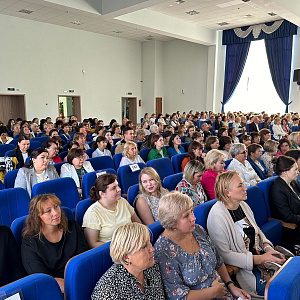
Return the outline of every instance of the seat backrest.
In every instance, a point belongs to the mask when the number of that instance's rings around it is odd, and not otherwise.
[[[207,229],[207,218],[210,211],[212,207],[217,201],[218,200],[214,199],[199,205],[195,207],[194,212],[195,218],[196,216],[196,220],[195,223],[201,225],[206,231]]]
[[[60,153],[57,155],[61,158],[62,162],[67,155],[68,155],[68,151],[64,151]]]
[[[16,241],[19,246],[21,246],[22,238],[22,233],[23,229],[25,226],[26,220],[28,216],[29,215],[25,215],[25,216],[20,217],[14,220],[11,225],[11,229]]]
[[[88,158],[92,158],[92,155],[95,150],[94,148],[89,148],[91,149],[87,149],[86,152],[86,154],[90,157]]]
[[[33,141],[31,142],[35,141],[39,141],[41,144],[46,140],[50,138],[47,136],[44,137],[36,137],[31,139],[30,142]]]
[[[10,227],[12,222],[16,219],[29,213],[29,208],[30,198],[27,191],[22,188],[14,188],[12,189],[8,189],[0,190],[0,225],[5,225]]]
[[[157,158],[159,159],[154,159],[147,162],[147,167],[151,167],[155,169],[159,175],[161,180],[164,180],[165,177],[170,175],[174,174],[174,170],[171,162],[169,158]]]
[[[185,150],[185,152],[188,152],[188,148],[190,144],[190,142],[184,142],[186,143],[182,143],[181,145]]]
[[[270,190],[274,182],[277,177],[278,176],[275,176],[268,178],[259,182],[257,185],[257,186],[262,192],[264,199],[265,204],[267,211],[268,217],[271,217],[271,213],[269,203],[269,196]]]
[[[58,174],[60,175],[61,168],[63,164],[68,163],[66,162],[58,162],[60,163],[55,163],[54,166],[55,167]]]
[[[97,173],[107,173],[117,175],[117,172],[114,170],[116,169],[108,168],[110,169],[105,169],[97,171],[95,171],[87,173],[83,176],[82,183],[82,193],[83,199],[88,198],[90,194],[90,190],[94,185],[97,178]]]
[[[183,174],[183,172],[181,172],[179,173],[173,174],[165,177],[163,182],[163,186],[170,191],[176,190],[175,189],[178,183],[182,180]]]
[[[250,207],[253,212],[256,222],[259,227],[267,223],[268,221],[268,217],[267,208],[266,208],[264,199],[262,191],[256,186],[252,186],[247,188],[247,200],[245,201]]]
[[[148,148],[140,150],[140,153],[139,154],[142,159],[146,162],[148,161],[148,155],[151,150],[151,148]]]
[[[96,284],[100,278],[111,266],[113,264],[109,253],[109,249],[110,243],[107,243],[99,247],[95,248],[76,256],[69,260],[66,266],[65,271],[65,300],[90,300],[92,292]]]
[[[118,170],[118,181],[122,191],[122,194],[127,194],[128,188],[133,185],[138,183],[139,181],[139,175],[141,170],[147,166],[143,163],[138,163],[140,170],[133,172],[132,171],[129,165],[123,166],[121,166]]]
[[[13,188],[14,188],[14,185],[15,181],[18,171],[18,169],[10,171],[9,172],[5,174],[4,179],[4,184],[6,189]]]
[[[4,157],[6,152],[9,150],[11,150],[15,149],[16,146],[12,144],[1,144],[0,147],[0,157]]]
[[[225,162],[225,167],[223,168],[227,169],[227,168],[231,162],[233,160],[231,159],[227,159]]]
[[[122,153],[118,153],[114,155],[113,158],[114,165],[116,170],[118,170],[122,157],[123,156]]]
[[[300,299],[300,257],[297,256],[290,259],[287,263],[283,265],[280,269],[271,279],[266,285],[265,294],[266,299],[270,300],[285,299]]]
[[[2,292],[8,295],[13,294],[20,289],[22,292],[23,300],[41,300],[39,299],[48,300],[63,300],[63,295],[56,280],[52,276],[40,273],[36,273],[38,274],[33,274],[11,283],[0,288],[0,296]]]
[[[139,193],[139,183],[135,184],[129,187],[128,192],[127,199],[129,203],[133,208],[134,204],[134,201],[136,197]]]
[[[30,139],[30,149],[34,150],[40,148],[41,148],[41,143],[38,141],[31,141]]]
[[[88,198],[83,200],[82,200],[77,204],[75,212],[75,219],[80,226],[82,226],[83,218],[84,215],[86,211],[89,207],[89,206],[93,204],[93,203],[90,198]]]
[[[61,203],[61,205],[75,210],[75,208],[80,199],[75,181],[71,178],[70,177],[66,177],[64,178],[60,178],[47,181],[35,184],[32,189],[32,197],[34,197],[41,194],[50,193],[54,194],[60,199]]]
[[[149,225],[148,227],[150,231],[150,238],[152,245],[154,245],[159,236],[163,233],[164,229],[160,223],[161,222],[156,222],[154,223]]]
[[[182,172],[182,168],[181,166],[182,160],[186,157],[186,153],[181,153],[183,154],[179,154],[172,156],[171,161],[173,166],[174,172],[174,173],[178,173]]]
[[[87,159],[88,162],[89,160],[91,164],[94,169],[95,170],[99,170],[111,168],[113,169],[115,168],[114,165],[112,158],[109,156],[103,156],[99,157],[91,158]]]
[[[65,213],[65,217],[66,216],[68,220],[74,220],[75,218],[74,214],[70,208],[63,206],[61,206],[61,210]]]
[[[6,151],[4,156],[9,157],[10,157],[10,155],[13,150],[9,150],[7,151]]]

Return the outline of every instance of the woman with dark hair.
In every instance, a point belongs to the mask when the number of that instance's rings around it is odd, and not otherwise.
[[[106,138],[108,142],[107,144],[107,148],[110,152],[113,145],[114,145],[114,141],[113,141],[111,136],[111,132],[107,130],[103,130],[101,135]]]
[[[292,131],[290,127],[288,125],[288,120],[285,118],[284,117],[281,121],[281,126],[283,130],[286,134],[287,135],[291,133]]]
[[[232,145],[232,138],[228,136],[221,136],[219,140],[219,150],[223,153],[224,153],[226,157],[225,160],[232,158],[230,154],[230,149]]]
[[[300,187],[295,181],[299,173],[297,163],[294,158],[283,155],[274,159],[273,157],[274,171],[278,176],[275,180],[270,190],[269,199],[272,217],[280,220],[286,223],[293,223],[288,225],[296,224],[295,229],[290,229],[294,226],[288,226],[290,227],[283,226],[283,241],[287,243],[291,246],[300,245],[300,196]]]
[[[261,129],[258,133],[260,137],[260,144],[263,148],[265,142],[271,139],[271,131],[268,129],[265,128]]]
[[[121,133],[121,126],[118,124],[116,123],[112,126],[111,131],[112,139],[122,138]]]
[[[198,142],[196,141],[192,141],[194,142],[191,142],[188,148],[188,152],[186,156],[182,161],[181,167],[183,172],[186,165],[189,161],[193,160],[197,160],[201,162],[203,164],[204,162],[202,156],[203,154],[202,149],[203,151],[203,146]]]
[[[26,220],[26,226],[23,235],[21,250],[23,265],[28,274],[41,273],[52,275],[59,285],[63,294],[64,292],[64,273],[65,267],[68,261],[72,257],[88,250],[88,246],[84,236],[80,227],[75,220],[68,220],[61,208],[61,201],[53,194],[43,194],[35,197],[30,201],[29,214]]]
[[[0,126],[0,144],[8,144],[14,139],[11,137],[6,136],[8,135],[8,128],[7,130],[6,126]]]
[[[220,116],[216,116],[215,125],[215,130],[219,130],[222,126],[222,117]]]
[[[148,161],[154,159],[165,157],[169,157],[169,156],[166,149],[164,147],[164,141],[162,136],[158,134],[154,134],[151,138],[151,140],[150,145],[152,149],[150,151],[148,155]]]
[[[8,131],[12,131],[12,128],[15,123],[15,120],[13,119],[9,119],[7,124],[6,127],[8,130]]]
[[[221,136],[228,136],[228,129],[224,127],[220,127],[222,128],[219,128],[217,135],[217,136],[219,140]]]
[[[271,118],[267,116],[268,117],[265,117],[263,124],[263,128],[268,129],[270,129],[270,126]]]
[[[292,149],[288,151],[287,151],[285,155],[286,156],[294,158],[298,166],[298,170],[300,171],[300,150],[298,149]],[[299,173],[296,180],[295,180],[296,182],[299,186],[300,188],[300,173]]]
[[[113,128],[111,127],[116,123],[118,122],[114,119],[111,119],[111,120],[109,124],[109,128]]]
[[[54,179],[59,178],[59,176],[54,166],[49,163],[49,155],[47,149],[38,148],[40,149],[33,150],[30,156],[30,159],[28,163],[23,166],[25,167],[20,168],[17,174],[15,181],[14,187],[19,187],[24,188],[28,193],[31,197],[31,191],[33,186],[38,183]]]
[[[68,163],[62,165],[60,177],[69,177],[73,178],[76,184],[78,191],[78,192],[81,196],[82,193],[82,179],[85,174],[91,172],[95,171],[90,162],[89,161],[85,161],[84,156],[84,151],[81,149],[71,149],[68,154],[67,157],[67,161]]]
[[[10,157],[16,157],[20,165],[20,167],[23,167],[25,163],[27,158],[30,157],[31,154],[33,150],[31,149],[30,148],[30,140],[27,136],[23,135],[20,135],[18,138],[18,143],[15,149],[11,152]]]
[[[244,144],[247,148],[251,143],[251,136],[249,135],[243,134],[240,138],[240,143]]]
[[[217,137],[215,136],[210,136],[206,139],[205,146],[205,153],[206,153],[213,149],[218,149],[219,147],[219,141]]]
[[[92,158],[96,157],[105,156],[109,156],[112,158],[111,152],[107,149],[106,149],[108,142],[108,141],[105,137],[101,136],[98,136],[94,144],[93,143],[93,147],[95,150],[92,154]]]
[[[290,140],[286,138],[282,138],[277,142],[279,142],[278,147],[278,151],[276,155],[278,157],[282,155],[285,155],[286,152],[291,149],[291,145],[292,147]]]
[[[172,134],[169,141],[169,147],[167,151],[167,152],[170,158],[171,157],[178,154],[185,153],[185,151],[183,147],[181,145],[181,139],[178,134]]]
[[[262,146],[258,144],[254,143],[253,143],[251,144],[250,144],[247,150],[248,150],[248,155],[247,159],[250,164],[261,180],[268,178],[268,170],[263,161],[262,159],[261,161],[262,153]]]
[[[228,129],[228,136],[232,138],[232,143],[239,143],[238,133],[235,127],[232,127]]]
[[[32,135],[28,126],[22,126],[20,130],[20,135],[23,135],[29,138],[29,139],[33,138],[33,135]]]
[[[116,175],[110,174],[103,174],[96,179],[95,184],[90,191],[90,197],[92,202],[94,202],[87,210],[83,218],[83,226],[86,238],[90,247],[94,248],[110,241],[113,233],[118,227],[127,223],[136,222],[141,223],[140,219],[137,216],[132,206],[128,202],[128,201],[121,197],[121,190],[116,179]]]
[[[57,163],[62,162],[61,158],[58,156],[59,148],[57,144],[56,144],[54,140],[50,139],[48,139],[42,143],[41,148],[42,148],[46,149],[49,155],[48,158],[49,158],[49,162],[50,164],[54,164]]]

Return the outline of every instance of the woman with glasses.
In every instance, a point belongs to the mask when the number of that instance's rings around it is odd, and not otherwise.
[[[230,153],[233,158],[231,162],[227,168],[227,170],[234,170],[238,171],[240,175],[244,182],[245,187],[246,186],[252,186],[257,185],[257,183],[261,180],[254,170],[251,165],[247,160],[247,153],[246,146],[243,144],[239,143],[231,145]]]

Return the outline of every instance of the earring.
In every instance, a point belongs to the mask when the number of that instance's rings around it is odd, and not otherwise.
[[[124,260],[125,265],[131,265],[131,262],[125,261]]]

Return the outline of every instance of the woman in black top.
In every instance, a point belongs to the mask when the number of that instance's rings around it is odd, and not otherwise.
[[[31,200],[29,210],[29,215],[26,221],[26,226],[23,234],[23,238],[21,250],[22,259],[24,267],[28,274],[39,273],[43,273],[48,274],[54,277],[58,283],[63,293],[64,291],[64,272],[65,266],[69,259],[76,255],[88,250],[88,246],[83,233],[80,227],[75,220],[68,220],[65,215],[61,210],[61,202],[54,194],[43,194],[35,197]]]
[[[292,223],[297,225],[296,229],[291,229],[283,226],[283,240],[291,246],[298,245],[300,244],[300,190],[299,186],[295,181],[298,175],[298,166],[294,158],[283,155],[282,156],[273,158],[274,171],[278,176],[275,181],[270,190],[269,199],[272,217],[288,223]]]
[[[18,143],[15,149],[11,152],[10,157],[16,157],[20,165],[20,167],[23,167],[28,156],[29,158],[33,150],[29,148],[30,146],[30,138],[24,135],[20,135],[18,138]]]

